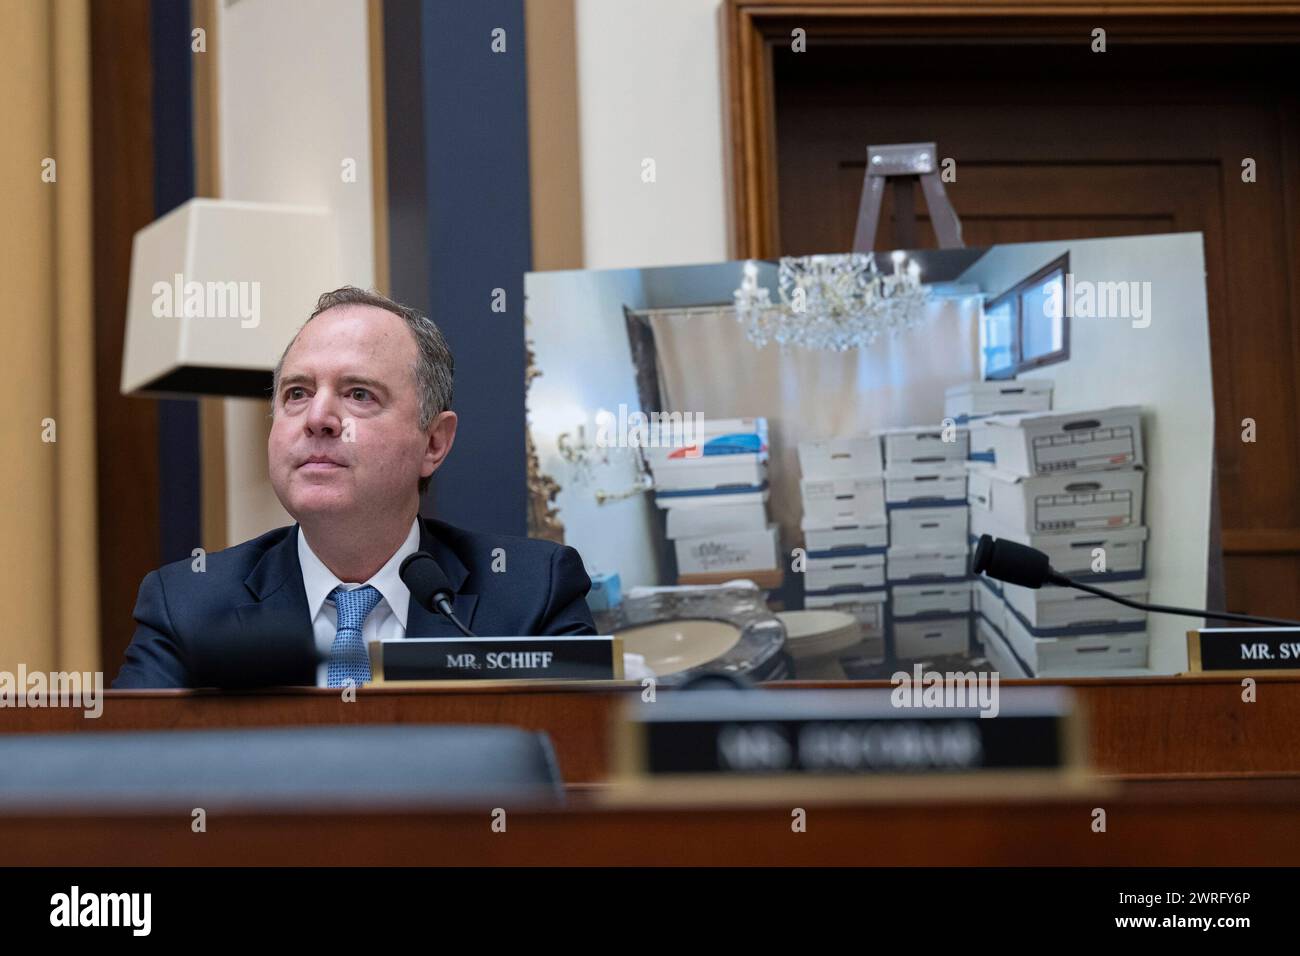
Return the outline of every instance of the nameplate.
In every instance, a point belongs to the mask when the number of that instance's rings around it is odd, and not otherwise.
[[[405,638],[372,643],[372,671],[383,682],[439,680],[612,680],[623,678],[622,641],[612,636],[549,637]]]
[[[996,717],[981,716],[979,709],[966,707],[893,706],[890,691],[691,691],[662,696],[657,703],[639,705],[629,710],[616,756],[626,777],[866,775],[922,775],[996,771],[1060,771],[1080,765],[1081,749],[1067,694],[1054,689],[1002,688]]]
[[[1244,672],[1300,670],[1300,628],[1255,627],[1251,628],[1209,628],[1187,632],[1189,668],[1191,672]]]

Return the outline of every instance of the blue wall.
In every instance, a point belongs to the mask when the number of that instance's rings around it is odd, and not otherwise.
[[[524,534],[527,522],[526,499],[523,276],[531,267],[531,250],[524,16],[522,0],[480,0],[474,3],[448,3],[435,0],[388,0],[385,5],[385,75],[392,296],[428,313],[446,334],[456,362],[454,409],[461,419],[451,458],[436,475],[422,511],[470,529]],[[505,52],[492,51],[493,30],[505,30]],[[506,311],[492,311],[495,289],[504,289]]]
[[[190,5],[172,0],[153,0],[151,11],[152,98],[155,220],[193,197],[195,189],[192,108]],[[158,404],[158,428],[160,555],[163,563],[189,557],[193,548],[203,546],[202,531],[199,405],[194,399],[160,400]]]

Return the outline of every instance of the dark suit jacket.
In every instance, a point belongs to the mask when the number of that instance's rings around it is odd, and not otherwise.
[[[231,660],[255,645],[254,656],[260,665],[275,659],[280,683],[316,684],[316,648],[297,550],[298,525],[292,525],[206,557],[206,571],[194,572],[190,559],[174,562],[147,574],[141,585],[134,613],[137,629],[113,688],[171,688],[195,686],[195,680],[210,672],[206,662]],[[542,540],[469,532],[432,519],[421,519],[420,548],[436,558],[455,592],[452,611],[467,628],[483,636],[579,635],[596,633],[585,597],[591,585],[577,550]],[[406,632],[409,637],[454,637],[460,634],[448,620],[411,600]],[[492,571],[495,548],[506,561],[504,571]]]

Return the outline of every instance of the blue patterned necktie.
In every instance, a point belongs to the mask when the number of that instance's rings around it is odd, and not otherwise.
[[[371,585],[349,590],[339,586],[331,593],[337,610],[337,629],[331,648],[327,672],[327,687],[342,687],[350,680],[358,686],[370,680],[371,676],[368,653],[362,634],[364,621],[381,599],[381,593]]]

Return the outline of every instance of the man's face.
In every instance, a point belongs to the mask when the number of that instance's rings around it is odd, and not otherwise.
[[[403,320],[389,311],[368,305],[342,305],[320,314],[303,328],[284,359],[268,445],[269,472],[274,490],[285,509],[298,521],[317,515],[359,516],[416,510],[418,478],[431,474],[451,447],[438,448],[446,429],[422,430],[414,369],[418,355],[415,339]]]

